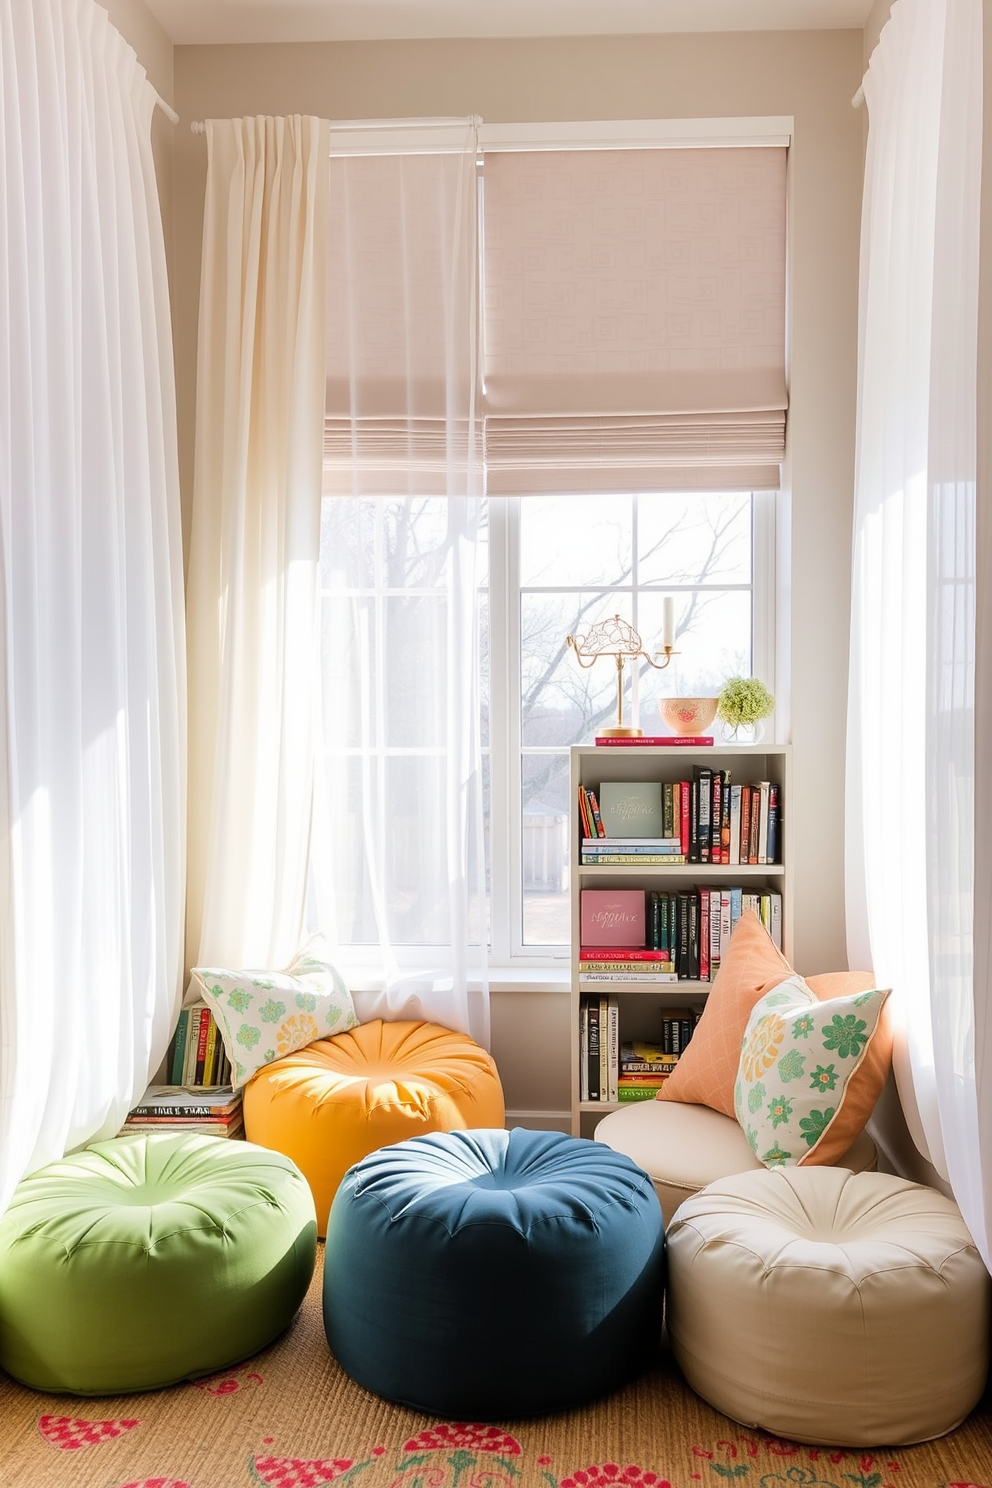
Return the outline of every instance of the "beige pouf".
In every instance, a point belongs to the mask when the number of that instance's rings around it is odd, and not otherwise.
[[[743,1172],[764,1170],[751,1149],[737,1121],[703,1105],[647,1099],[610,1113],[596,1126],[595,1138],[629,1157],[652,1177],[667,1227],[682,1202],[716,1180]],[[876,1147],[864,1131],[837,1165],[857,1172],[874,1169],[877,1161]]]
[[[800,1442],[850,1447],[901,1446],[942,1435],[960,1423],[983,1394],[989,1359],[990,1278],[954,1203],[932,1189],[881,1173],[856,1174],[834,1167],[788,1167],[723,1179],[684,1203],[668,1232],[668,1328],[675,1355],[691,1387],[712,1405],[740,1423]]]

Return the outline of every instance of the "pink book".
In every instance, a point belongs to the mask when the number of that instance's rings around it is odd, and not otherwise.
[[[622,946],[642,948],[645,944],[645,898],[643,889],[621,890],[589,888],[581,890],[580,921],[580,937],[582,945],[599,946]]]

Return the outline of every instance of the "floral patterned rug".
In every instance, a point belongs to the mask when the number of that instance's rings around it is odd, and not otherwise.
[[[706,1405],[687,1388],[670,1356],[615,1395],[576,1411],[498,1425],[442,1421],[385,1403],[349,1381],[329,1354],[321,1325],[320,1269],[293,1327],[269,1349],[226,1375],[140,1395],[100,1399],[40,1395],[0,1377],[0,1488],[324,1488],[602,1488],[746,1488],[992,1488],[992,1393],[959,1429],[937,1441],[899,1450],[840,1451],[802,1446],[743,1429]],[[485,1346],[484,1320],[480,1317],[480,1348]]]

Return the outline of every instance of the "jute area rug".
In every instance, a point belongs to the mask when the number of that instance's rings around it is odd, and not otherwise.
[[[652,1488],[937,1488],[992,1488],[992,1394],[957,1431],[935,1442],[901,1450],[841,1451],[801,1446],[739,1427],[690,1392],[669,1355],[663,1352],[656,1367],[616,1394],[585,1408],[556,1415],[484,1425],[441,1420],[391,1405],[350,1382],[328,1352],[321,1320],[320,1265],[306,1300],[291,1328],[270,1348],[228,1374],[151,1393],[100,1399],[41,1395],[0,1376],[0,1488],[249,1488],[260,1483],[279,1488],[345,1488]],[[485,1329],[500,1323],[480,1317],[479,1346],[485,1348]]]

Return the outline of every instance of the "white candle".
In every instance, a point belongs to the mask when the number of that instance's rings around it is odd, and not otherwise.
[[[674,646],[675,633],[674,610],[674,599],[670,596],[666,596],[663,602],[663,617],[662,648],[670,648]]]

